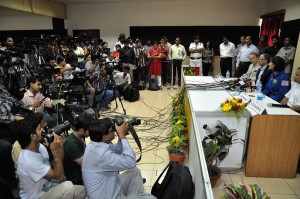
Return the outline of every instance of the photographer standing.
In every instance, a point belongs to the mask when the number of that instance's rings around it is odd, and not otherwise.
[[[83,186],[73,185],[72,182],[68,181],[63,182],[53,187],[53,179],[63,181],[64,179],[63,161],[64,157],[64,149],[65,135],[59,136],[53,132],[54,140],[52,143],[47,143],[45,139],[43,140],[42,132],[44,130],[42,126],[43,115],[39,113],[34,113],[23,119],[25,120],[18,121],[13,125],[18,134],[17,139],[20,144],[22,149],[18,162],[18,169],[17,167],[20,183],[20,195],[22,199],[41,198],[67,198],[71,199],[76,198],[84,198],[86,194]],[[51,144],[49,148],[53,156],[53,160],[50,165],[49,159],[49,155],[45,146],[40,143],[44,141],[48,144]]]
[[[133,70],[136,68],[135,63],[135,56],[133,48],[130,47],[130,40],[126,39],[124,42],[124,47],[120,50],[120,54],[119,57],[122,64],[122,68],[127,65],[130,67],[130,74],[133,79]]]
[[[114,199],[135,198],[154,199],[155,197],[150,194],[143,193],[144,188],[143,186],[143,182],[140,171],[136,166],[136,160],[134,152],[132,148],[129,144],[126,138],[126,134],[128,133],[128,123],[124,122],[121,126],[115,125],[116,132],[118,133],[119,139],[118,143],[113,145],[111,142],[115,137],[115,133],[112,128],[114,124],[112,122],[108,117],[97,121],[91,124],[89,130],[91,141],[91,143],[87,146],[83,160],[83,164],[82,169],[83,179],[88,198],[93,199]],[[120,176],[119,171],[128,169]]]

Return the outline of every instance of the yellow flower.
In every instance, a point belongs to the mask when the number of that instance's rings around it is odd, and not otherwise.
[[[182,124],[184,122],[180,120],[179,119],[176,123],[176,125]]]
[[[244,104],[243,102],[241,103],[237,103],[236,105],[240,107],[245,105]]]
[[[181,139],[177,136],[176,136],[171,139],[175,142],[179,142],[180,140]]]
[[[175,100],[175,102],[177,102],[179,98],[180,97],[176,97]]]
[[[233,107],[229,104],[224,104],[224,107],[223,105],[222,109],[224,112],[229,112],[232,108]]]
[[[232,98],[231,101],[233,103],[237,103],[238,100],[234,98]]]

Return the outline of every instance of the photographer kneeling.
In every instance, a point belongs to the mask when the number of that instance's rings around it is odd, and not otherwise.
[[[117,126],[109,118],[101,119],[90,124],[89,132],[91,141],[87,147],[83,158],[82,171],[84,185],[89,199],[111,199],[138,198],[153,199],[155,197],[147,193],[143,193],[144,188],[143,186],[143,182],[140,170],[136,166],[136,160],[134,152],[132,148],[129,144],[126,138],[128,131],[128,123],[124,122],[121,126]],[[113,124],[119,136],[119,140],[118,143],[113,145],[111,142],[115,137],[115,133],[113,130]],[[120,175],[119,171],[129,169]]]
[[[23,120],[15,121],[13,125],[15,131],[17,131],[17,139],[20,144],[22,149],[18,162],[18,168],[17,168],[20,184],[20,195],[22,199],[41,198],[71,198],[69,199],[78,198],[85,198],[86,194],[83,186],[73,185],[72,182],[68,181],[63,182],[53,187],[52,179],[62,181],[64,180],[63,160],[64,158],[64,149],[65,135],[60,136],[53,132],[54,139],[52,143],[47,143],[45,137],[43,141],[42,131],[43,133],[43,115],[39,113],[32,113]],[[46,144],[50,144],[49,148],[53,156],[53,161],[49,163],[49,155],[45,146],[41,143],[45,140]]]
[[[116,88],[120,94],[121,95],[123,96],[124,94],[124,92],[127,86],[131,84],[131,78],[129,73],[130,69],[129,66],[124,66],[123,71],[124,72],[118,72],[113,76],[116,84]]]

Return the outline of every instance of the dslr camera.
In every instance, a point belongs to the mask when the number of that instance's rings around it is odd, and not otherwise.
[[[46,138],[49,144],[53,142],[54,138],[54,133],[58,135],[60,135],[64,132],[69,130],[71,127],[71,123],[69,121],[65,121],[65,122],[57,126],[52,129],[50,129],[46,126],[43,131],[42,134],[43,139]]]
[[[112,123],[112,131],[116,131],[115,126],[114,124],[118,124],[116,125],[121,126],[124,122],[124,118],[118,117],[113,117],[112,119],[111,117]],[[128,126],[132,126],[139,125],[141,124],[141,120],[134,117],[134,118],[131,119],[133,120],[128,121]]]

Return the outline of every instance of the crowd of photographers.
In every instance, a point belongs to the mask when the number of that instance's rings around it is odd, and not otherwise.
[[[76,92],[82,84],[89,95],[88,100],[89,107],[97,107],[101,111],[110,109],[109,104],[116,96],[115,89],[121,93],[126,85],[130,84],[132,80],[146,80],[144,71],[135,70],[135,64],[137,60],[136,53],[129,45],[131,41],[121,36],[113,52],[107,47],[107,43],[96,39],[68,38],[64,40],[59,37],[48,37],[37,40],[26,40],[15,45],[12,37],[5,37],[0,47],[0,105],[0,194],[6,198],[138,198],[156,198],[143,192],[143,180],[140,172],[136,167],[136,160],[134,152],[126,139],[128,131],[128,125],[126,121],[118,127],[111,119],[97,119],[88,114],[84,113],[77,117],[72,125],[73,131],[66,137],[65,133],[69,128],[64,129],[67,125],[52,114],[53,100],[61,97],[65,99],[64,93],[55,93],[49,89],[53,84],[61,91],[65,85],[69,83],[68,92],[71,84],[78,83],[80,79],[81,85],[75,84],[71,92]],[[146,59],[146,53],[139,52],[139,58]],[[85,139],[90,136],[91,142],[86,148]],[[118,137],[117,145],[110,142],[116,137],[115,131]],[[118,172],[122,170],[126,170],[121,176]],[[57,127],[58,123],[64,123]]]

